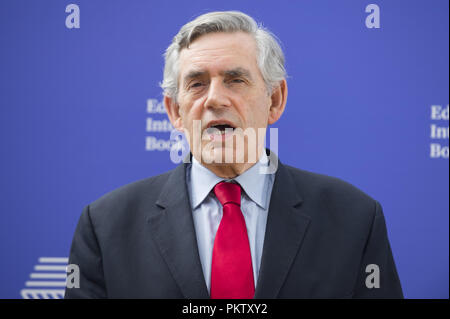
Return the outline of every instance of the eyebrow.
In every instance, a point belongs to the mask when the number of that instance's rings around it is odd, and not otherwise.
[[[238,77],[242,76],[252,80],[252,78],[250,72],[246,69],[241,67],[237,67],[237,68],[219,72],[219,74],[223,76],[234,77]],[[207,71],[199,70],[193,70],[189,72],[184,76],[184,83],[186,83],[191,80],[205,75],[209,73]]]
[[[231,77],[239,77],[241,76],[246,77],[250,79],[252,79],[252,78],[249,71],[247,69],[239,67],[238,66],[237,68],[218,73],[221,75],[223,75]]]
[[[206,74],[206,72],[204,71],[190,71],[189,73],[184,76],[184,81],[186,84],[189,80],[200,77]]]

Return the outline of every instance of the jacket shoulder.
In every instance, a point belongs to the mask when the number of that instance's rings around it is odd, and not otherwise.
[[[172,172],[173,169],[164,173],[154,176],[146,178],[124,185],[105,194],[88,205],[90,211],[94,218],[99,217],[94,215],[108,215],[110,216],[116,214],[130,213],[136,210],[145,209],[145,205],[156,202],[164,185]]]
[[[366,212],[372,216],[376,210],[377,201],[360,189],[350,183],[338,178],[303,170],[289,165],[284,165],[297,186],[304,199],[308,201],[320,202],[320,206],[324,206],[338,210],[344,210],[351,214],[354,212],[362,213],[360,212]]]

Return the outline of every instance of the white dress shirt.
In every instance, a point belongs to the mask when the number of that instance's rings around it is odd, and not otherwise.
[[[199,253],[203,272],[208,291],[210,291],[212,256],[215,235],[222,217],[222,206],[214,194],[213,189],[216,184],[226,179],[219,177],[201,164],[192,156],[192,162],[188,167],[186,171],[186,177],[197,240]],[[242,174],[232,179],[240,184],[242,188],[241,195],[241,210],[245,218],[251,253],[254,278],[255,287],[256,286],[258,277],[264,240],[268,212],[271,193],[275,176],[274,174],[260,174],[259,166],[268,166],[269,164],[267,155],[263,152],[260,160]]]

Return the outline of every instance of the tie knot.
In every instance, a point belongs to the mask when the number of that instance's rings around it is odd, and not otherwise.
[[[223,181],[217,184],[216,184],[214,188],[214,192],[217,198],[223,206],[226,204],[231,202],[236,204],[240,207],[241,193],[241,189],[240,185],[236,183],[226,182]]]

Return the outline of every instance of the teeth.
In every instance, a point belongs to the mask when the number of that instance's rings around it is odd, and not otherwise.
[[[210,134],[215,134],[220,135],[218,134],[223,134],[226,132],[224,131],[220,131],[219,129],[215,128],[209,128],[206,130],[207,134],[212,135]]]
[[[233,129],[230,127],[229,127],[226,129],[221,130],[218,128],[213,126],[206,129],[206,133],[210,135],[212,134],[221,135],[225,134],[228,130],[229,131],[231,132]]]

